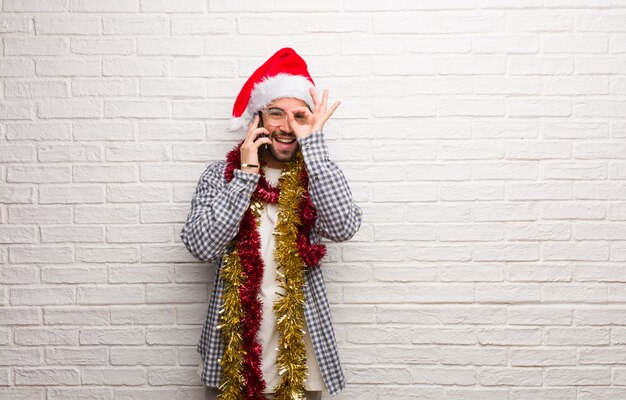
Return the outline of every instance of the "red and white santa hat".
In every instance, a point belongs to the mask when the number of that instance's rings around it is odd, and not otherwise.
[[[314,105],[308,89],[315,86],[313,80],[309,74],[305,61],[291,48],[282,48],[273,55],[250,76],[243,86],[233,106],[230,130],[235,131],[245,128],[250,121],[262,108],[276,99],[287,97],[303,100],[313,111]]]

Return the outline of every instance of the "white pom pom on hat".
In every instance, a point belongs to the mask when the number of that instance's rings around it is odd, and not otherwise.
[[[273,55],[250,76],[243,86],[233,106],[230,130],[237,131],[246,128],[248,123],[256,114],[260,110],[275,99],[288,97],[302,100],[313,110],[314,104],[309,91],[310,87],[315,87],[313,80],[308,72],[307,66],[304,60],[291,48],[282,48]]]

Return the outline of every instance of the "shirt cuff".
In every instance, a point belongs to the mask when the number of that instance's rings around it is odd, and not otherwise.
[[[240,196],[250,198],[252,194],[255,189],[260,178],[259,174],[245,172],[236,168],[233,172],[233,178],[229,184],[232,192]]]
[[[325,160],[329,159],[329,155],[327,145],[326,147],[324,136],[321,130],[317,130],[307,137],[298,139],[304,157],[306,161],[315,160]]]

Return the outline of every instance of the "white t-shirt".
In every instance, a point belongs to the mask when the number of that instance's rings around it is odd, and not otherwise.
[[[266,385],[265,393],[272,393],[280,381],[276,366],[276,358],[280,335],[277,330],[273,305],[277,293],[284,291],[277,285],[276,276],[276,270],[277,266],[274,257],[275,242],[273,232],[277,222],[278,208],[276,204],[264,203],[259,230],[261,241],[261,254],[265,267],[259,297],[262,303],[263,316],[257,337],[263,349],[261,358],[262,362],[262,372]],[[326,389],[314,351],[305,321],[305,331],[304,340],[307,356],[308,377],[304,387],[306,391],[320,391]],[[267,182],[277,187],[282,170],[266,167],[264,171]],[[200,375],[202,368],[202,362],[198,369]]]

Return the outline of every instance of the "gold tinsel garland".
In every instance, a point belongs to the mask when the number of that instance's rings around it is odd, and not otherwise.
[[[225,256],[224,264],[220,272],[221,277],[224,282],[223,305],[220,318],[221,323],[218,327],[222,332],[222,337],[227,339],[224,353],[220,361],[223,373],[220,388],[220,398],[238,400],[243,398],[243,392],[244,380],[241,371],[245,354],[242,343],[242,337],[240,329],[243,318],[243,310],[241,300],[239,296],[239,289],[243,282],[244,275],[237,249],[235,247],[232,252]]]
[[[298,254],[296,240],[301,222],[298,214],[300,202],[305,193],[300,181],[301,171],[304,165],[301,153],[295,162],[292,163],[283,171],[280,196],[278,202],[278,220],[275,230],[276,247],[274,256],[278,266],[277,275],[278,285],[284,290],[284,294],[276,299],[273,307],[276,315],[277,329],[280,333],[279,348],[276,362],[281,381],[275,389],[275,400],[291,400],[304,399],[304,386],[307,376],[306,349],[304,343],[305,325],[303,309],[305,301],[304,294],[304,277],[306,264]]]
[[[304,399],[304,387],[307,376],[306,349],[304,343],[304,276],[306,264],[298,254],[296,240],[301,222],[298,213],[300,203],[305,193],[299,177],[305,164],[300,153],[296,160],[287,164],[281,175],[279,186],[280,194],[278,202],[278,221],[274,231],[276,244],[274,255],[277,265],[277,283],[285,292],[275,300],[273,307],[275,312],[277,327],[280,337],[276,364],[281,380],[275,390],[275,400],[295,400]],[[238,400],[243,399],[245,381],[242,374],[243,360],[246,355],[243,349],[241,330],[243,313],[239,291],[245,277],[236,245],[232,251],[226,258],[220,274],[224,282],[223,307],[221,311],[220,326],[225,343],[224,355],[220,361],[222,368],[222,379],[220,387],[220,400]],[[260,212],[262,205],[258,199],[253,199],[250,207],[257,221],[257,227],[260,222]]]

